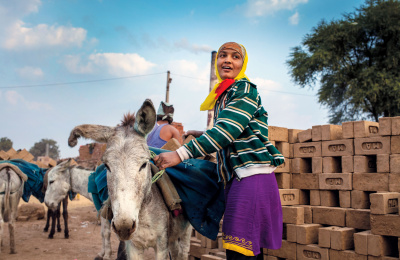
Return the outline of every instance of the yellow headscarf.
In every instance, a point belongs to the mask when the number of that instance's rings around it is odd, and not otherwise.
[[[238,75],[234,78],[236,80],[235,81],[240,79],[245,78],[249,80],[245,74],[246,69],[248,60],[248,57],[247,52],[244,46],[240,44],[232,42],[228,42],[228,43],[223,44],[219,49],[217,53],[217,57],[215,60],[215,70],[218,81],[218,82],[203,102],[200,107],[201,112],[202,111],[209,110],[213,109],[217,100],[215,99],[216,95],[217,97],[216,90],[222,81],[223,81],[220,76],[218,70],[217,66],[217,62],[220,51],[226,48],[231,49],[233,49],[238,50],[232,46],[237,45],[240,49],[239,53],[241,53],[244,58],[242,68]]]

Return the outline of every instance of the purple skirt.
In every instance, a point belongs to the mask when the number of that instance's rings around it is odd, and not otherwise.
[[[275,177],[275,173],[269,174],[259,174],[244,178],[239,181],[235,179],[228,183],[225,189],[226,207],[224,215],[222,231],[223,231],[223,248],[235,251],[248,256],[257,255],[261,253],[260,248],[275,249],[279,249],[282,244],[282,233],[283,229],[282,214],[282,209],[280,200],[279,189]]]

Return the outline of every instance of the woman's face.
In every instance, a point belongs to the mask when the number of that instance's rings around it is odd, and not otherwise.
[[[218,72],[222,80],[229,79],[234,79],[239,73],[240,72],[243,65],[243,59],[239,52],[236,51],[232,49],[225,49],[221,51],[220,51],[217,58],[217,66]]]

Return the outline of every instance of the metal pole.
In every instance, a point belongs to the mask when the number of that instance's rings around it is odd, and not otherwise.
[[[217,78],[215,70],[215,66],[214,66],[216,58],[217,53],[216,51],[212,51],[211,56],[211,60],[210,77],[210,81],[209,92],[211,92],[217,82]],[[213,110],[209,110],[208,112],[207,125],[207,129],[211,129],[213,126],[213,118],[214,112]]]
[[[167,78],[166,93],[166,103],[169,103],[169,86],[172,81],[172,78],[170,78],[170,71],[167,71]]]

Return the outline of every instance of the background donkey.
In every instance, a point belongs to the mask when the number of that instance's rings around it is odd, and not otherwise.
[[[99,142],[107,143],[107,147],[102,159],[108,170],[107,175],[108,189],[113,213],[112,228],[121,240],[131,240],[125,244],[129,259],[143,259],[144,250],[150,247],[154,247],[156,254],[156,259],[166,260],[169,251],[173,260],[187,260],[189,251],[191,226],[189,222],[182,214],[174,218],[168,210],[156,185],[152,185],[151,179],[150,154],[145,138],[155,125],[156,119],[156,113],[152,102],[147,98],[135,116],[130,114],[125,115],[121,125],[116,127],[111,127],[95,125],[81,125],[74,128],[71,132],[68,143],[71,147],[75,146],[79,137],[89,138]]]
[[[92,197],[88,190],[88,179],[91,172],[79,166],[70,166],[70,160],[63,162],[51,169],[48,173],[48,179],[44,202],[51,209],[55,210],[59,204],[67,195],[69,191],[72,191],[78,193],[92,201]],[[96,260],[107,260],[111,259],[111,248],[110,237],[111,233],[110,222],[101,217],[101,221],[102,251],[97,255]]]
[[[63,209],[64,229],[64,236],[65,238],[69,238],[68,220],[68,195],[60,202],[55,210],[49,208],[48,207],[46,224],[43,231],[47,233],[50,225],[50,219],[52,220],[50,232],[48,238],[51,239],[54,237],[55,231],[56,221],[57,223],[57,232],[61,232],[60,218],[61,212],[61,204],[63,205]],[[43,180],[42,193],[46,193],[48,182],[48,174],[50,170],[51,169],[47,170],[44,176]]]
[[[7,163],[2,163],[0,166],[0,247],[2,243],[3,227],[4,222],[8,222],[9,226],[10,244],[10,253],[12,254],[16,253],[15,246],[14,227],[17,215],[18,205],[21,197],[23,193],[24,183],[28,178],[19,168],[11,164]],[[0,249],[1,252],[1,246]]]

